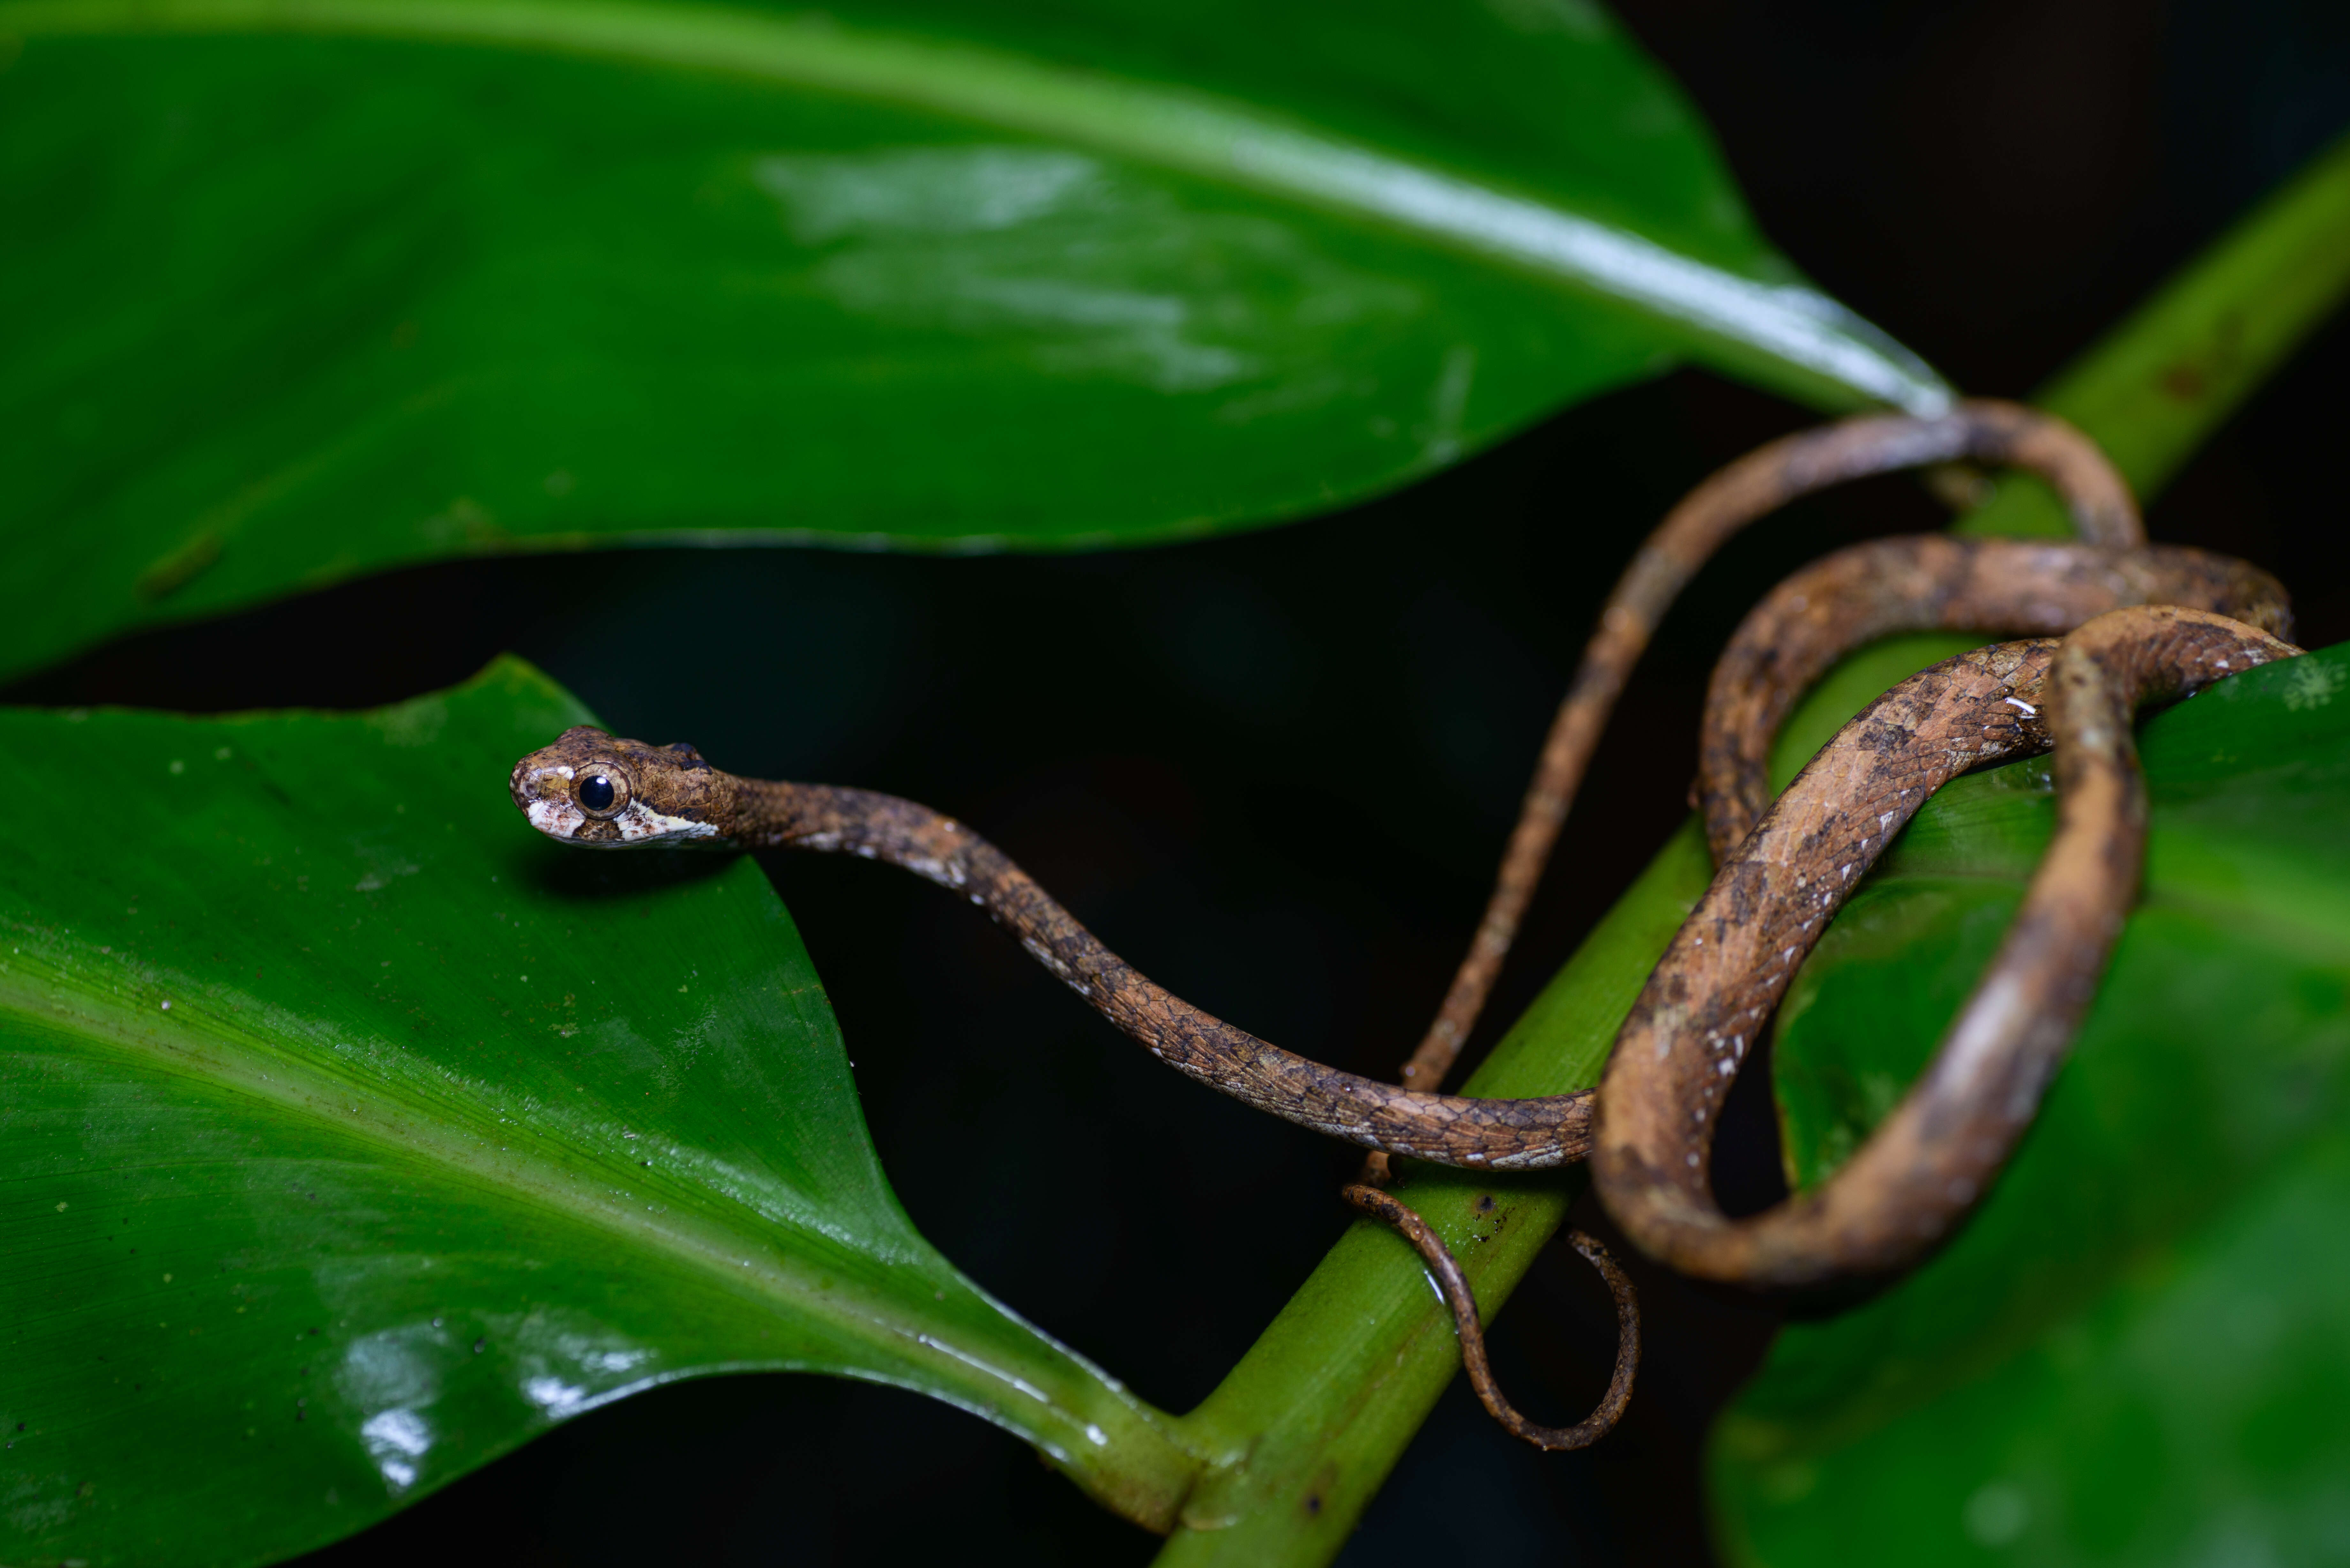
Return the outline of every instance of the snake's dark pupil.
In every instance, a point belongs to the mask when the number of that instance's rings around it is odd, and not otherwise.
[[[583,779],[577,786],[577,794],[579,805],[591,812],[609,809],[615,800],[616,793],[612,781],[605,775],[596,774]]]

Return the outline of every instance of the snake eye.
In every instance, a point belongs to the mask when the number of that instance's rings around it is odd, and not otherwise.
[[[618,770],[608,766],[583,772],[574,786],[574,797],[581,810],[592,817],[608,818],[627,804],[630,796],[629,780]]]

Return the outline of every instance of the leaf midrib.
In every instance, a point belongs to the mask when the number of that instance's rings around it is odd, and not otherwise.
[[[841,1281],[816,1289],[823,1275],[767,1240],[729,1229],[700,1208],[668,1207],[661,1216],[638,1212],[593,1190],[594,1177],[604,1174],[617,1187],[631,1179],[585,1150],[566,1150],[575,1163],[557,1162],[494,1140],[485,1127],[473,1137],[452,1137],[451,1126],[400,1104],[398,1096],[355,1078],[330,1075],[209,1012],[199,1000],[178,1001],[168,1023],[105,1002],[63,975],[49,971],[47,985],[26,983],[21,962],[0,975],[0,1015],[14,1014],[141,1065],[253,1100],[402,1159],[432,1165],[508,1200],[534,1202],[556,1215],[644,1246],[765,1307],[806,1312],[811,1301],[839,1303]],[[844,1282],[874,1269],[916,1262],[915,1256],[889,1258],[843,1245],[840,1237],[785,1220],[772,1220],[814,1249],[838,1258]],[[914,1355],[913,1334],[896,1328],[885,1309],[858,1313],[825,1312],[835,1322],[860,1323]],[[852,1290],[879,1309],[887,1299],[867,1287]]]
[[[900,1387],[953,1405],[1029,1442],[1120,1512],[1179,1493],[1202,1459],[1178,1422],[1036,1330],[963,1277],[910,1230],[908,1254],[892,1259],[859,1250],[827,1231],[776,1219],[816,1260],[732,1231],[696,1206],[652,1213],[607,1197],[594,1186],[605,1162],[577,1150],[573,1168],[482,1137],[452,1137],[449,1127],[363,1082],[322,1072],[185,1002],[176,1004],[168,1031],[157,1014],[110,1004],[48,971],[47,991],[24,983],[22,961],[0,972],[0,1023],[21,1018],[88,1049],[252,1101],[512,1203],[536,1207],[567,1221],[650,1252],[766,1314],[823,1324],[837,1347],[862,1342],[881,1352],[875,1364],[838,1350],[701,1359],[598,1392],[581,1411],[681,1377],[738,1370],[814,1370]],[[993,1319],[924,1323],[918,1304],[896,1300],[871,1275],[876,1269],[916,1268],[923,1293],[943,1284]]]
[[[1701,356],[1780,368],[1820,391],[1931,411],[1948,404],[1950,389],[1915,356],[1823,295],[1800,286],[1764,283],[1694,259],[1633,231],[1597,221],[1527,192],[1280,119],[1254,107],[1209,94],[1042,61],[970,43],[944,44],[847,26],[823,16],[772,17],[709,5],[646,5],[638,0],[10,0],[0,4],[0,32],[27,36],[267,32],[350,36],[510,48],[702,70],[920,109],[1074,145],[1366,223],[1572,289],[1628,304]]]

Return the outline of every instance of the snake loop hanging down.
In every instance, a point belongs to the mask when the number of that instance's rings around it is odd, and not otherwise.
[[[1452,1310],[1473,1385],[1497,1419],[1540,1447],[1577,1447],[1603,1434],[1629,1396],[1638,1328],[1629,1284],[1595,1241],[1573,1237],[1611,1282],[1622,1324],[1616,1377],[1597,1414],[1573,1428],[1540,1428],[1515,1414],[1492,1385],[1467,1282],[1425,1222],[1378,1189],[1389,1154],[1471,1168],[1532,1171],[1590,1157],[1601,1200],[1642,1251],[1690,1273],[1763,1287],[1802,1286],[1904,1266],[1943,1238],[1996,1175],[2065,1051],[2136,891],[2146,812],[2130,728],[2135,709],[2294,652],[2283,589],[2255,566],[2195,550],[2147,545],[2129,490],[2092,442],[2062,422],[2008,403],[1969,402],[1938,417],[1865,416],[1776,441],[1728,466],[1687,497],[1644,544],[1611,595],[1547,741],[1473,944],[1399,1086],[1340,1072],[1272,1045],[1170,995],[1109,950],[992,844],[929,807],[870,791],[736,778],[685,745],[656,747],[577,727],[518,763],[509,782],[516,806],[548,837],[592,848],[682,844],[849,853],[894,864],[968,897],[1105,1017],[1177,1070],[1264,1111],[1375,1151],[1348,1202],[1395,1227],[1420,1251]],[[1719,872],[1625,1022],[1595,1104],[1592,1092],[1504,1101],[1435,1094],[1484,1004],[1615,701],[1672,599],[1714,551],[1742,526],[1804,493],[1862,476],[1953,460],[2024,468],[2057,488],[2081,536],[2074,544],[1920,536],[1881,540],[1833,554],[1778,585],[1745,618],[1717,665],[1704,708],[1699,795]],[[1912,1094],[1835,1178],[1761,1215],[1731,1221],[1711,1199],[1709,1168],[1712,1123],[1746,1054],[1827,920],[1924,799],[1958,772],[2054,749],[2059,828],[2005,944]],[[1773,805],[1765,769],[1772,739],[1804,689],[1846,652],[1894,631],[1930,628],[2026,637],[1946,661],[1897,686],[1847,725]]]

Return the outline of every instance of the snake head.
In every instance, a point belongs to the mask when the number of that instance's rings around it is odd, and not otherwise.
[[[659,844],[723,846],[733,816],[734,780],[712,767],[690,744],[657,747],[612,736],[591,726],[577,726],[517,763],[509,781],[513,800],[536,829],[558,841],[593,847],[618,848]]]

